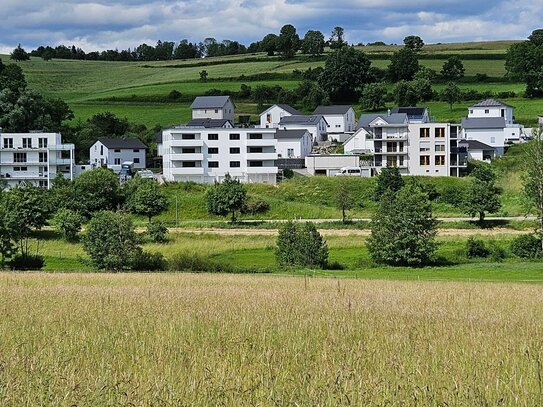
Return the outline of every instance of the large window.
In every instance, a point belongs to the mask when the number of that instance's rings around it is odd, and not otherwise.
[[[435,165],[438,166],[444,166],[445,164],[445,156],[443,155],[436,155],[435,158]]]
[[[208,136],[208,140],[217,141],[219,139],[218,134],[209,134]]]
[[[219,168],[219,162],[217,161],[209,161],[208,163],[208,167],[211,168]]]
[[[196,135],[194,134],[182,134],[181,137],[182,140],[194,140],[196,139]]]
[[[420,158],[420,165],[423,166],[429,166],[430,164],[430,156],[426,155],[421,155]]]
[[[436,144],[435,147],[435,151],[438,152],[444,152],[445,150],[445,145],[443,144]]]
[[[419,145],[419,151],[422,152],[429,152],[430,150],[430,142],[426,142],[428,141],[424,142],[420,142]]]
[[[115,158],[114,161],[114,165],[121,165],[121,159],[119,158]]]
[[[45,152],[40,152],[39,155],[39,162],[42,163],[47,162],[47,153]]]
[[[230,154],[240,154],[240,148],[238,147],[230,147]]]
[[[217,154],[219,153],[219,149],[216,147],[208,147],[208,154]]]
[[[249,167],[261,167],[263,166],[263,162],[261,161],[249,161]]]
[[[230,167],[233,168],[239,168],[240,166],[240,161],[230,161]]]
[[[182,167],[187,168],[195,168],[196,166],[196,162],[194,161],[183,161],[182,163]]]
[[[248,138],[252,140],[257,139],[261,139],[263,138],[262,134],[249,134],[249,137]]]
[[[14,153],[14,162],[21,163],[26,163],[27,161],[27,154],[25,153]]]
[[[182,148],[182,153],[185,154],[192,154],[196,153],[196,149],[194,148]]]
[[[445,136],[445,128],[441,128],[435,128],[435,137],[438,138],[444,138]]]
[[[249,153],[261,153],[263,152],[263,148],[261,147],[249,147]]]
[[[5,138],[3,141],[3,147],[7,149],[13,149],[13,138]]]
[[[47,138],[39,138],[38,140],[38,144],[39,148],[47,148],[48,146],[48,142]]]
[[[30,138],[22,138],[22,142],[23,148],[32,148],[32,139]]]
[[[429,138],[430,136],[430,128],[420,128],[420,138]]]
[[[229,137],[230,140],[240,140],[240,134],[230,134]]]

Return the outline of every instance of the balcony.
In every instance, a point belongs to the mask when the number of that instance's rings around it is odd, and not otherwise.
[[[264,147],[268,146],[269,147],[274,147],[277,145],[277,141],[274,139],[268,138],[270,139],[247,139],[246,142],[247,146],[251,146]]]
[[[401,150],[397,149],[395,150],[384,150],[380,151],[381,154],[386,155],[405,155],[407,154],[407,150]]]
[[[274,152],[272,153],[247,153],[246,158],[247,160],[252,161],[276,160],[278,158],[278,154]]]
[[[274,174],[278,172],[278,167],[274,166],[275,167],[268,167],[262,166],[264,167],[247,167],[247,174]]]
[[[174,168],[170,168],[169,171],[170,171],[172,175],[203,175],[204,173],[204,168],[202,167],[176,167]]]
[[[7,180],[12,179],[16,180],[33,179],[31,180],[47,179],[48,177],[48,173],[27,172],[23,171],[19,172],[14,172],[12,171],[8,173],[1,173],[0,178],[7,179]],[[53,173],[49,173],[49,178],[53,179],[57,175]]]
[[[54,165],[72,165],[73,163],[71,159],[67,158],[61,158],[51,157],[49,162]]]
[[[53,151],[68,151],[75,150],[75,148],[74,144],[61,144],[59,145],[51,145],[46,148]]]
[[[203,145],[203,140],[199,139],[193,139],[185,140],[177,139],[173,139],[169,141],[164,142],[165,146],[170,145],[168,146],[175,147],[202,147]]]
[[[171,161],[201,161],[204,159],[202,153],[174,153],[170,154],[166,154],[166,157],[169,157]]]

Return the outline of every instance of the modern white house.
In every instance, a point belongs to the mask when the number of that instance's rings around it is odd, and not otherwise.
[[[493,148],[497,156],[504,155],[506,145],[520,142],[523,135],[523,127],[514,121],[514,109],[513,107],[495,99],[487,99],[476,104],[468,108],[468,116],[462,119],[462,138],[469,140],[473,140],[478,141]]]
[[[311,135],[308,130],[304,129],[298,130],[285,130],[277,129],[275,135],[277,142],[277,148],[278,158],[295,158],[302,159],[311,154],[312,148],[312,140]]]
[[[229,96],[197,96],[191,105],[192,113],[192,119],[226,119],[234,123],[235,104]]]
[[[200,183],[208,183],[221,182],[227,173],[245,183],[262,183],[275,184],[278,172],[276,161],[278,157],[276,150],[278,144],[275,135],[276,129],[250,128],[201,128],[182,126],[164,130],[162,135],[163,167],[163,175],[166,181],[172,182],[189,181]]]
[[[315,115],[322,115],[327,122],[327,126],[328,139],[343,142],[356,130],[356,121],[354,109],[349,105],[334,105],[330,106],[318,106],[313,113]]]
[[[6,183],[8,188],[29,184],[50,189],[52,180],[60,173],[67,179],[74,180],[74,144],[62,144],[62,138],[60,133],[31,132],[27,133],[3,133],[0,127],[0,179]]]
[[[99,138],[90,148],[90,164],[94,167],[106,167],[116,172],[120,172],[122,163],[127,162],[132,162],[134,169],[146,169],[146,154],[147,146],[138,139],[121,139]]]
[[[275,104],[260,114],[260,128],[275,128],[279,126],[279,123],[283,117],[288,116],[299,116],[304,114],[290,106],[286,104]]]
[[[325,118],[321,115],[293,115],[282,117],[277,127],[284,130],[300,130],[304,129],[309,131],[312,137],[313,142],[326,140],[328,124]]]

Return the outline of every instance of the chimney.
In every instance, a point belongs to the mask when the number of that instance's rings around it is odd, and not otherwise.
[[[391,114],[391,110],[389,108],[387,112],[388,116],[392,115]]]

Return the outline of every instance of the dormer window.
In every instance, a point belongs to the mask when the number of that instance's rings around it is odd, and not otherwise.
[[[485,109],[485,114],[489,114],[489,109]]]

